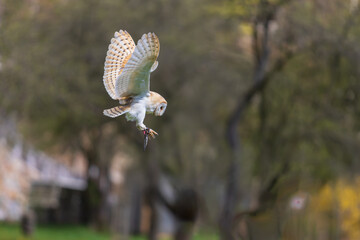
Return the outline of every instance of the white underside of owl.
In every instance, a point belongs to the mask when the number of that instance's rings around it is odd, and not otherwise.
[[[134,121],[136,122],[136,126],[141,130],[145,130],[147,128],[146,127],[143,122],[145,118],[146,113],[151,113],[154,111],[153,107],[150,107],[150,103],[149,94],[144,95],[136,97],[131,104],[131,108],[130,109],[125,115],[127,120],[130,121]],[[152,111],[150,110],[153,109]]]

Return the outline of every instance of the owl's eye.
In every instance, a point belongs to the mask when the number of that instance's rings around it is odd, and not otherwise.
[[[163,106],[162,107],[161,105],[160,110],[163,110]]]

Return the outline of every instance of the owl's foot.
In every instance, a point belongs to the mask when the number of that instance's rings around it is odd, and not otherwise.
[[[149,134],[152,138],[155,138],[155,135],[158,135],[154,130],[147,128],[144,131],[143,129],[144,137],[144,150],[146,149],[148,142],[149,137],[148,139]]]
[[[146,128],[143,132],[145,136],[146,136],[150,135],[153,139],[154,138],[159,134],[153,130],[149,128]]]

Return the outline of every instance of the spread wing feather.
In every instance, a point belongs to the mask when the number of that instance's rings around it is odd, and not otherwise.
[[[115,90],[116,98],[132,95],[137,95],[145,93],[149,91],[150,77],[150,72],[154,71],[159,63],[156,60],[159,54],[160,49],[160,45],[158,37],[153,33],[149,33],[143,35],[139,41],[132,54],[130,58],[126,63],[120,74],[116,80],[115,86]]]
[[[111,42],[108,48],[107,55],[105,60],[103,81],[106,89],[111,98],[117,99],[116,88],[116,80],[121,73],[130,58],[132,53],[133,53],[135,48],[135,44],[130,34],[125,31],[121,30],[119,32],[115,32],[114,36],[111,40]]]

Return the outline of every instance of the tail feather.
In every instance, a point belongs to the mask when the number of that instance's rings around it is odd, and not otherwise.
[[[103,113],[106,116],[113,118],[120,116],[126,113],[130,110],[130,106],[121,106],[121,105],[119,106],[104,110]]]

